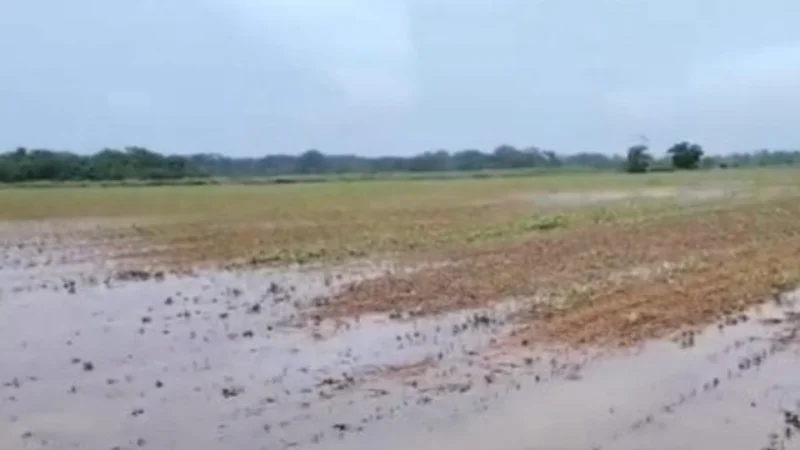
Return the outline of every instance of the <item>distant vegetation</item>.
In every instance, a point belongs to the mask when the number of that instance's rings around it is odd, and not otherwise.
[[[0,182],[55,181],[100,181],[134,179],[161,180],[203,176],[203,172],[197,169],[188,158],[181,156],[166,156],[140,147],[129,147],[123,151],[107,149],[89,156],[67,152],[38,149],[32,150],[21,148],[0,155]]]
[[[548,171],[569,170],[624,170],[630,172],[639,172],[722,167],[790,165],[800,163],[800,151],[761,151],[728,155],[720,158],[704,156],[702,148],[697,144],[682,142],[671,147],[660,160],[653,157],[646,146],[635,146],[628,150],[627,157],[597,153],[584,153],[560,155],[552,151],[535,148],[518,149],[509,145],[501,145],[491,152],[468,150],[453,152],[442,150],[405,157],[390,156],[372,157],[349,155],[327,155],[317,150],[309,150],[299,155],[269,155],[262,157],[238,158],[212,154],[198,154],[185,156],[165,155],[140,147],[129,147],[122,150],[106,149],[92,155],[81,155],[65,151],[20,148],[0,154],[0,182],[75,181],[79,182],[133,180],[163,181],[212,177],[243,178],[266,177],[289,177],[304,175],[414,173],[419,174],[439,172],[475,172],[497,170],[527,169]]]
[[[666,152],[667,157],[659,161],[654,160],[646,145],[635,145],[628,149],[625,170],[630,173],[644,173],[650,171],[692,170],[697,169],[702,165],[705,169],[717,166],[725,168],[730,164],[738,167],[741,163],[752,164],[754,158],[759,166],[771,165],[792,164],[797,160],[798,152],[770,152],[764,151],[757,153],[755,158],[748,154],[744,155],[735,155],[725,158],[704,158],[704,149],[698,144],[683,141],[673,145]]]

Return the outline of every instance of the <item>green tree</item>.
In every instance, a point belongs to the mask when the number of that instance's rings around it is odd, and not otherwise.
[[[480,170],[487,166],[487,156],[481,151],[474,149],[469,149],[465,150],[459,151],[452,155],[453,165],[456,170],[463,171],[475,171]]]
[[[674,145],[667,150],[667,154],[671,155],[673,166],[678,169],[690,170],[698,168],[699,164],[704,153],[702,147],[699,145],[684,141]]]
[[[649,154],[647,145],[634,145],[628,149],[625,170],[630,173],[643,173],[647,171],[652,161],[652,156]]]
[[[325,155],[315,149],[310,149],[305,152],[297,159],[296,168],[297,171],[302,174],[315,174],[324,173],[327,168],[327,161]]]
[[[43,149],[30,149],[20,148],[12,152],[0,153],[0,182],[51,181],[85,180],[162,179],[176,179],[201,176],[202,172],[196,169],[186,157],[174,155],[168,156],[139,147],[131,147],[123,151],[112,149],[106,149],[92,155],[80,155],[68,152]]]

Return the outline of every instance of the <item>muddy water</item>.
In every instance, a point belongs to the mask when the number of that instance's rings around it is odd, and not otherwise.
[[[553,378],[546,383],[529,385],[495,404],[490,409],[424,435],[411,443],[407,434],[403,445],[391,448],[528,449],[559,449],[592,448],[615,449],[800,448],[800,440],[794,439],[800,428],[797,418],[800,407],[800,361],[795,334],[798,327],[795,304],[780,306],[769,305],[747,314],[747,319],[721,328],[717,325],[701,333],[681,336],[677,341],[651,342],[639,349],[613,354],[600,354],[573,376]]]
[[[122,282],[112,279],[92,283],[80,278],[68,279],[76,267],[55,271],[14,267],[2,272],[4,283],[0,299],[0,448],[274,448],[319,444],[357,432],[371,422],[395,417],[423,387],[406,387],[403,383],[415,375],[437,378],[421,368],[477,352],[490,343],[500,325],[498,320],[483,314],[478,322],[471,313],[403,323],[378,317],[365,317],[356,322],[320,322],[309,312],[334,289],[352,279],[352,275],[279,271],[251,273],[200,273],[192,277],[167,276],[157,281]]]
[[[357,321],[319,322],[312,308],[355,275],[281,271],[206,273],[144,281],[92,280],[83,266],[32,268],[16,267],[0,272],[0,449],[220,449],[343,448],[352,449],[549,449],[602,448],[606,449],[795,448],[793,422],[800,398],[800,366],[793,340],[795,302],[770,303],[740,319],[674,341],[654,342],[632,351],[579,353],[528,348],[498,353],[496,344],[510,332],[509,310],[468,311],[437,318],[393,320],[383,317],[364,317]]]

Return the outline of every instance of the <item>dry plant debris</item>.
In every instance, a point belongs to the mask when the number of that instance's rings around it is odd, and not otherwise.
[[[777,200],[755,205],[739,206],[726,210],[618,225],[584,227],[548,235],[537,235],[527,240],[460,254],[451,264],[407,274],[395,274],[355,284],[323,307],[325,313],[334,316],[349,316],[377,312],[413,311],[416,316],[489,306],[509,298],[561,300],[557,307],[542,308],[538,303],[520,316],[534,339],[548,338],[575,344],[623,343],[656,336],[686,325],[699,325],[758,302],[777,289],[786,289],[800,279],[800,227],[800,207],[795,200]]]

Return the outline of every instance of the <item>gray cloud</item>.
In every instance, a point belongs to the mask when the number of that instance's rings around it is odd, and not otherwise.
[[[240,155],[300,151],[313,146],[330,152],[411,153],[434,148],[491,147],[501,143],[542,146],[565,151],[621,151],[640,134],[647,134],[658,147],[679,139],[697,139],[716,152],[800,146],[800,132],[791,121],[800,111],[800,32],[794,19],[800,15],[800,5],[792,0],[633,1],[545,0],[141,0],[134,2],[103,0],[31,0],[0,3],[0,147],[43,146],[90,151],[106,146],[143,145],[170,152],[215,151]]]
[[[623,120],[639,124],[639,128],[652,130],[664,141],[681,132],[696,139],[710,139],[717,144],[719,150],[744,150],[768,146],[780,147],[796,145],[799,135],[788,118],[800,114],[800,40],[794,43],[746,49],[697,62],[675,73],[672,80],[666,80],[662,85],[620,90],[609,94],[608,102],[611,108],[622,113]]]

